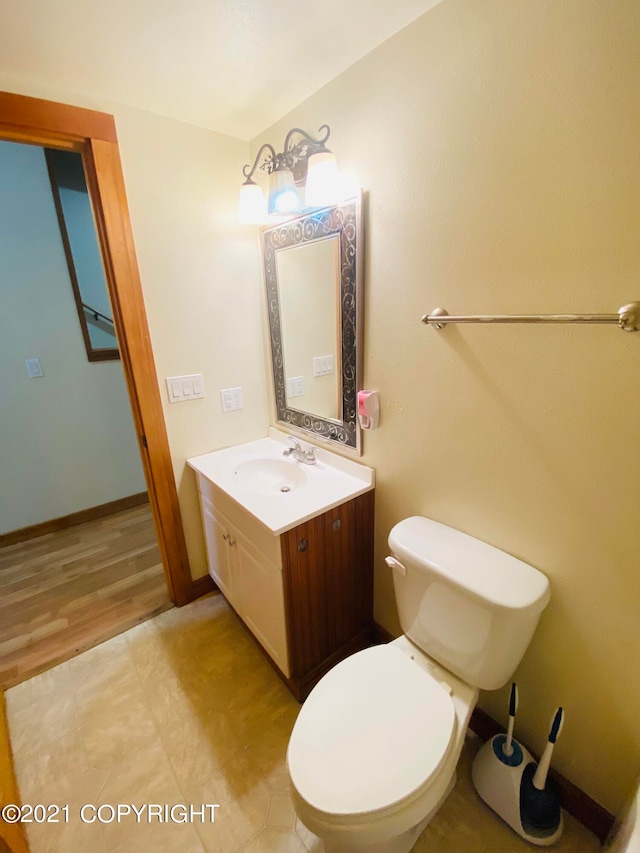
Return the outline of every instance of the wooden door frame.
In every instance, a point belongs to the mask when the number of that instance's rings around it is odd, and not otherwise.
[[[82,154],[89,192],[93,207],[127,388],[169,593],[176,605],[184,604],[203,593],[201,585],[192,581],[171,458],[159,391],[127,203],[114,119],[111,115],[58,103],[0,91],[0,140],[78,151]]]

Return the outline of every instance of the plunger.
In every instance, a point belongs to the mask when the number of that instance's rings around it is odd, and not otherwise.
[[[532,835],[549,835],[560,826],[561,814],[558,794],[555,787],[547,778],[554,746],[563,726],[564,714],[562,707],[559,707],[552,718],[548,740],[541,758],[537,766],[532,762],[524,769],[520,790],[520,808],[522,823],[526,832]]]

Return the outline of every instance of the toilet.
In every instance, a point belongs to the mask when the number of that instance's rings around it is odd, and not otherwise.
[[[302,706],[291,735],[286,759],[294,805],[300,820],[325,843],[326,853],[407,853],[456,783],[455,770],[479,689],[494,690],[507,683],[522,658],[551,594],[546,576],[531,566],[479,540],[430,519],[416,516],[400,521],[388,535],[391,555],[385,560],[393,571],[394,589],[403,635],[390,643],[366,649],[343,660],[321,679]]]

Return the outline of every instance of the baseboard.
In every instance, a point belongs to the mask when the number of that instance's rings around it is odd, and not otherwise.
[[[373,625],[374,631],[374,636],[375,642],[379,644],[383,644],[388,643],[397,638],[389,632],[378,623],[374,621]]]
[[[206,575],[191,582],[191,589],[189,601],[193,601],[213,591],[219,591],[216,585],[210,575]]]
[[[0,547],[11,545],[52,533],[83,523],[113,514],[149,502],[148,492],[141,492],[97,506],[88,508],[71,514],[5,533],[0,535]]]
[[[614,823],[614,816],[569,780],[552,768],[548,774],[559,790],[562,807],[595,835],[604,843]],[[473,712],[470,723],[469,728],[484,741],[488,740],[495,735],[504,731],[504,727],[497,722],[480,708],[476,707]],[[395,638],[378,623],[374,623],[375,638],[380,643],[389,642]]]

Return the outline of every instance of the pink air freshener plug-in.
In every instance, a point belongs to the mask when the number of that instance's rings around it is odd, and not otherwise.
[[[377,391],[369,390],[362,390],[358,392],[358,417],[361,428],[367,430],[379,428],[379,396]]]

